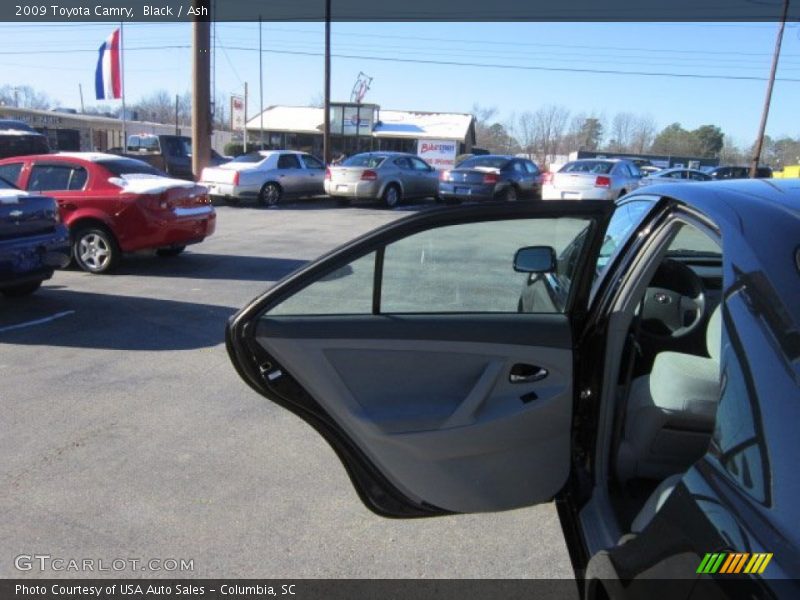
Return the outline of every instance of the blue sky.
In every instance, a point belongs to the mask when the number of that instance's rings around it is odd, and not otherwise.
[[[677,121],[689,129],[709,122],[720,126],[739,144],[750,144],[756,133],[766,85],[764,81],[689,78],[506,68],[516,66],[552,69],[575,69],[766,78],[778,25],[773,23],[347,23],[333,23],[333,52],[362,58],[333,58],[332,99],[345,101],[360,70],[375,78],[365,100],[392,109],[469,112],[474,103],[498,109],[498,119],[546,104],[562,104],[574,112],[602,112],[610,119],[616,112],[627,111],[652,116],[660,128]],[[69,107],[79,107],[78,83],[82,84],[86,103],[93,104],[93,76],[97,47],[113,28],[113,24],[4,24],[0,24],[2,84],[30,85]],[[322,92],[322,57],[314,55],[323,51],[322,23],[264,23],[264,105],[279,104],[305,105]],[[190,88],[190,49],[164,47],[190,44],[190,24],[125,23],[125,68],[127,96],[131,101],[160,89],[179,94]],[[216,25],[215,89],[219,95],[241,90],[244,80],[249,83],[251,117],[258,105],[258,23],[221,23]],[[768,134],[800,136],[797,108],[800,104],[800,26],[788,24],[778,77],[798,80],[776,82]],[[399,61],[429,61],[490,64],[489,68]]]

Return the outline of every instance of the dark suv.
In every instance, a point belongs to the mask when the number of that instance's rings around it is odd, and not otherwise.
[[[720,166],[715,168],[707,173],[714,179],[744,179],[749,178],[750,167],[740,166]],[[773,174],[772,169],[768,167],[758,167],[756,178],[772,178]]]

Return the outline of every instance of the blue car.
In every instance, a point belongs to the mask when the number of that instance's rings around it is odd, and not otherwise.
[[[522,199],[541,199],[542,185],[542,175],[540,170],[532,161],[512,156],[494,155],[481,155],[467,159],[451,170],[440,172],[439,197],[446,202],[451,203],[462,201],[483,201],[502,200],[512,202]]]
[[[49,279],[56,268],[64,268],[70,261],[70,243],[68,229],[61,223],[57,203],[53,198],[37,195],[29,195],[0,178],[0,293],[8,297],[26,296],[36,291],[44,280]]]

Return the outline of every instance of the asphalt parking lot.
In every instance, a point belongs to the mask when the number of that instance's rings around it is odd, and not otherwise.
[[[94,276],[73,270],[56,273],[35,296],[21,301],[0,300],[0,399],[4,416],[0,422],[0,549],[0,577],[79,577],[105,573],[18,571],[13,564],[18,554],[43,554],[70,559],[193,559],[193,572],[106,573],[114,576],[419,578],[428,577],[481,578],[573,577],[554,506],[548,505],[504,513],[403,521],[381,519],[362,506],[334,453],[308,425],[254,393],[235,374],[222,343],[226,319],[274,281],[343,241],[430,204],[390,211],[371,206],[336,208],[334,202],[322,200],[285,205],[275,209],[218,207],[217,234],[179,257],[167,259],[141,255],[127,259],[114,275]]]

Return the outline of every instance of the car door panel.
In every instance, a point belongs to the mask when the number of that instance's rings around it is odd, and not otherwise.
[[[254,389],[305,419],[336,449],[365,505],[381,515],[397,517],[503,510],[545,502],[557,494],[569,475],[573,385],[572,323],[568,314],[536,314],[513,312],[498,314],[387,314],[339,315],[290,315],[268,312],[315,282],[375,250],[405,239],[419,225],[425,233],[431,223],[487,216],[554,213],[589,214],[595,219],[586,256],[598,250],[608,207],[559,202],[545,207],[527,206],[514,212],[495,206],[462,207],[451,212],[433,211],[396,222],[347,246],[278,284],[274,289],[235,316],[227,331],[228,350],[239,372]],[[375,260],[377,280],[382,258]],[[512,369],[532,376],[512,376]]]
[[[409,496],[450,511],[469,512],[506,509],[549,500],[562,485],[568,473],[569,447],[569,423],[571,416],[571,350],[475,342],[436,342],[424,340],[277,338],[257,336],[258,342],[282,365],[314,365],[290,373],[351,437],[366,440],[362,448],[399,489]],[[523,385],[509,383],[508,372],[517,363],[534,364],[548,370],[547,379]],[[519,483],[511,487],[498,484],[511,477]]]

